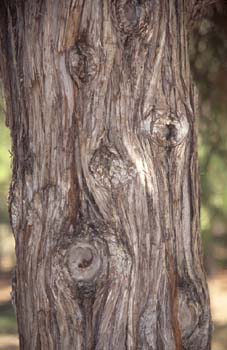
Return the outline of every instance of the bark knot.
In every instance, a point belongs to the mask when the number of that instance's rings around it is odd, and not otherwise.
[[[176,113],[165,111],[159,110],[155,110],[154,112],[141,122],[141,129],[142,133],[151,138],[152,141],[160,146],[165,147],[174,147],[182,143],[188,134],[189,130],[189,124],[187,119],[185,115],[180,113]]]
[[[96,181],[104,187],[111,187],[116,188],[121,187],[132,181],[135,176],[137,172],[134,164],[129,161],[130,160],[125,160],[121,159],[120,155],[114,150],[110,150],[107,146],[102,146],[96,150],[90,162],[89,167],[92,174]]]
[[[189,338],[193,334],[197,327],[199,322],[199,318],[201,313],[201,310],[199,304],[190,297],[189,299],[186,294],[182,292],[181,291],[179,299],[178,314],[179,323],[183,339],[185,339]]]
[[[131,35],[137,35],[143,32],[147,29],[151,15],[150,6],[150,1],[144,0],[112,0],[112,6],[113,20],[115,25],[120,31],[122,33],[128,36]]]
[[[86,83],[90,82],[95,78],[98,68],[98,60],[94,49],[90,46],[83,42],[79,42],[68,52],[68,65],[70,74],[73,79],[78,86],[82,83]]]
[[[95,246],[90,243],[81,241],[76,243],[75,245],[71,247],[68,253],[68,266],[72,276],[76,281],[88,281],[94,279],[99,272],[101,267],[101,258]]]

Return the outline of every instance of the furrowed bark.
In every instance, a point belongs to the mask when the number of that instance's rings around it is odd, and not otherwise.
[[[16,242],[17,265],[16,270],[16,305],[21,349],[134,350],[206,350],[210,349],[211,327],[208,292],[203,268],[199,228],[199,199],[197,153],[196,95],[190,72],[188,52],[188,9],[183,1],[129,1],[125,0],[31,1],[10,4],[1,19],[1,44],[8,67],[3,73],[10,111],[8,123],[12,133],[14,158],[10,203],[11,220]]]

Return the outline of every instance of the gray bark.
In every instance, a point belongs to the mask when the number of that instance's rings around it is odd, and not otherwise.
[[[206,350],[210,349],[211,327],[208,291],[203,267],[199,227],[199,200],[197,146],[196,95],[190,72],[188,49],[189,22],[193,14],[195,1],[81,0],[64,1],[60,0],[12,1],[6,6],[1,5],[1,66],[8,108],[8,124],[11,130],[13,143],[13,177],[10,195],[10,215],[16,242],[17,263],[15,296],[21,349],[80,350]]]

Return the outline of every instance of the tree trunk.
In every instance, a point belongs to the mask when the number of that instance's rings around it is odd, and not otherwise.
[[[199,203],[197,149],[196,95],[190,73],[188,50],[189,24],[205,1],[97,0],[16,0],[1,6],[1,65],[8,107],[8,124],[11,130],[13,143],[13,177],[9,201],[12,226],[15,237],[17,262],[15,298],[19,331],[20,349],[27,350],[182,350],[210,350],[211,326],[208,291],[203,268],[199,227]]]

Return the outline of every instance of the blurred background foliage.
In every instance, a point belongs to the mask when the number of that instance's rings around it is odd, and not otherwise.
[[[9,187],[11,172],[11,156],[10,152],[11,146],[10,137],[10,133],[9,129],[5,125],[5,110],[4,101],[1,93],[0,102],[0,272],[6,272],[11,270],[15,260],[14,257],[14,243],[11,231],[9,227],[9,222],[7,204],[8,191]]]
[[[5,127],[4,118],[4,108],[3,97],[1,98],[0,117],[0,195],[1,199],[0,204],[0,212],[1,222],[7,223],[8,221],[8,214],[6,208],[7,196],[8,190],[11,171],[10,166],[10,133],[9,129]]]
[[[207,19],[203,20],[194,30],[191,40],[190,47],[192,72],[198,88],[200,97],[199,134],[199,150],[202,206],[201,207],[201,227],[204,246],[204,250],[206,269],[209,274],[215,273],[221,267],[227,267],[227,10],[227,5],[224,1],[222,6],[218,6],[213,8],[208,15]]]
[[[10,182],[11,170],[11,155],[10,151],[11,147],[10,136],[10,131],[5,125],[5,111],[4,100],[1,93],[0,95],[0,350],[14,350],[18,349],[17,328],[15,313],[12,307],[10,298],[11,286],[11,272],[15,263],[14,240],[9,224],[7,204],[8,191]]]
[[[192,72],[198,88],[200,97],[199,122],[199,150],[202,204],[201,209],[201,227],[204,249],[205,266],[210,279],[209,285],[211,294],[211,301],[218,310],[213,309],[213,315],[216,327],[212,350],[226,350],[227,338],[227,317],[225,308],[227,296],[226,275],[227,261],[227,10],[227,2],[223,1],[224,6],[214,7],[208,15],[207,19],[200,22],[193,30],[191,34],[190,51]],[[7,200],[11,172],[10,135],[9,131],[4,124],[4,100],[1,96],[0,101],[0,290],[0,350],[18,349],[17,338],[13,339],[12,334],[16,334],[16,323],[14,313],[9,299],[10,289],[11,271],[15,263],[14,248],[14,239],[9,227]],[[223,294],[220,293],[220,280],[224,281],[225,288],[221,287]],[[220,271],[225,271],[224,279],[220,277]],[[218,278],[212,280],[212,276],[219,276]]]

